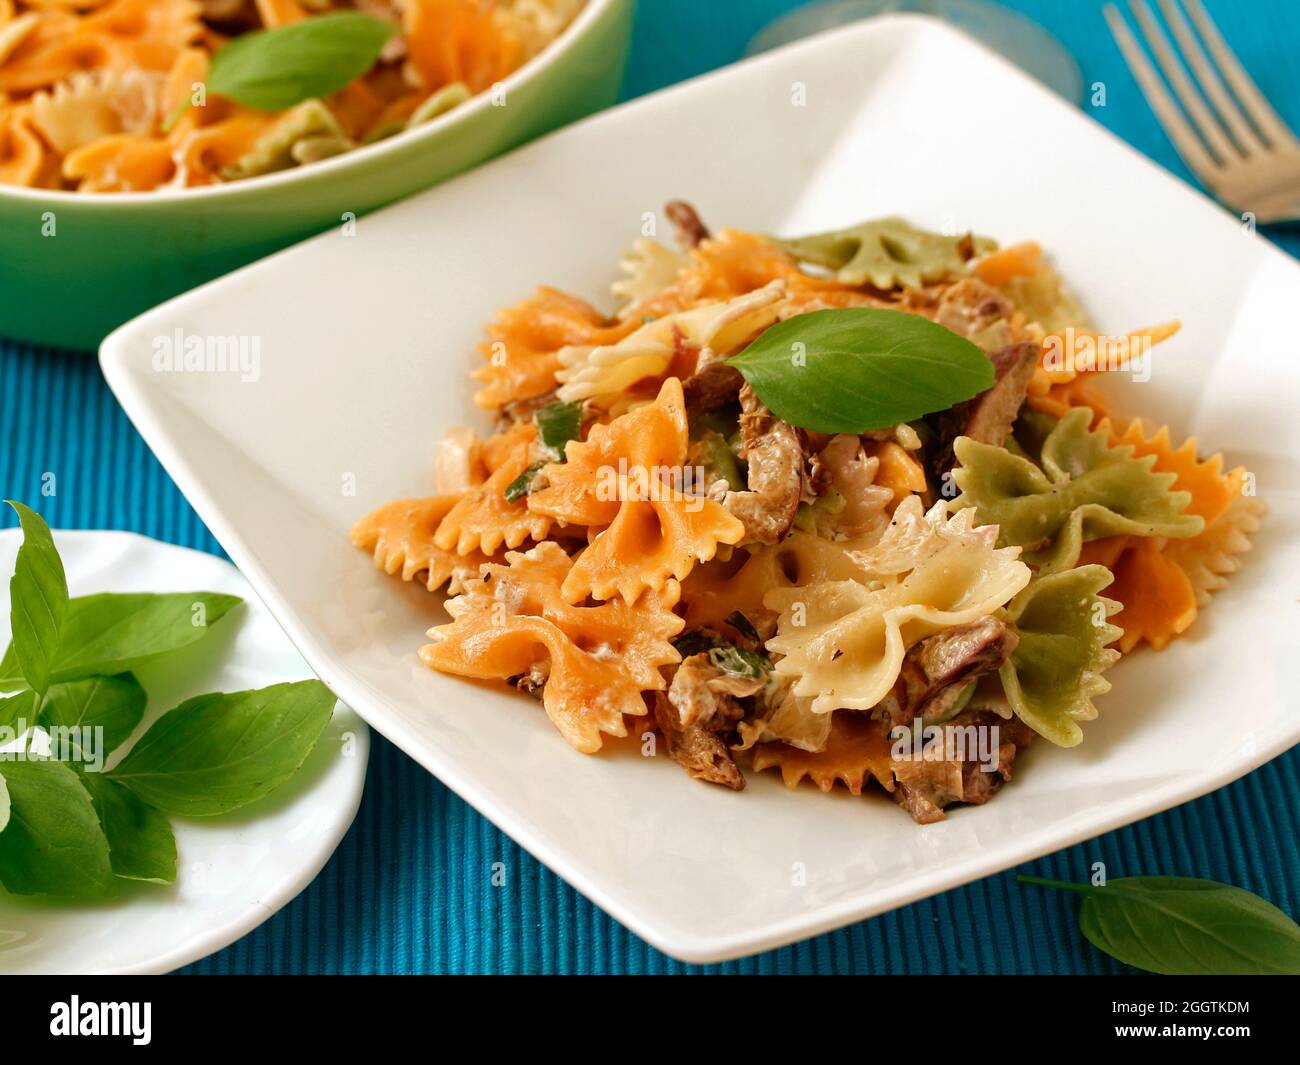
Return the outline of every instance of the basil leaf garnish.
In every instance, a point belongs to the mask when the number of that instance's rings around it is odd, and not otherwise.
[[[737,367],[760,400],[776,415],[796,427],[824,433],[855,433],[888,427],[951,407],[991,388],[995,381],[992,363],[979,347],[948,329],[917,315],[887,309],[850,308],[818,311],[788,319],[769,328],[727,364]]]
[[[210,816],[225,813],[261,799],[287,780],[304,763],[331,717],[336,700],[323,683],[315,680],[275,685],[255,691],[203,695],[184,702],[158,719],[108,777],[130,788],[143,801],[167,813],[186,816]]]
[[[280,111],[312,98],[323,97],[344,87],[373,66],[386,42],[398,31],[395,24],[357,12],[342,11],[308,18],[281,27],[241,34],[214,55],[206,84],[209,92],[257,110]]]
[[[1236,887],[1205,879],[1159,876],[1118,878],[1102,886],[1068,883],[1021,875],[1021,882],[1076,892],[1084,896],[1079,912],[1080,929],[1092,945],[1120,961],[1146,971],[1167,975],[1232,974],[1300,974],[1300,926],[1277,907],[1256,895]]]
[[[0,760],[0,773],[7,787],[10,815],[0,838],[0,882],[10,894],[42,894],[82,898],[104,897],[113,891],[114,879],[109,856],[109,846],[91,800],[79,774],[61,762],[40,759],[28,754],[26,760]]]
[[[20,502],[8,501],[19,517],[24,537],[16,557],[15,569],[10,582],[13,671],[20,687],[23,680],[34,692],[43,693],[50,683],[51,665],[57,654],[69,599],[65,573],[49,528],[41,517]]]

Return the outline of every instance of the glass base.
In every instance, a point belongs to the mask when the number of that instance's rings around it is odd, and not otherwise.
[[[752,39],[746,50],[746,55],[753,55],[823,31],[876,15],[896,13],[923,13],[943,19],[974,37],[1018,66],[1067,100],[1079,105],[1083,97],[1083,79],[1076,61],[1059,41],[1036,23],[1012,11],[981,0],[830,0],[795,10],[773,22]]]

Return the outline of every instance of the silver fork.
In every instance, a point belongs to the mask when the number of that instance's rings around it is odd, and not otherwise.
[[[1118,8],[1111,3],[1103,10],[1114,38],[1153,111],[1186,164],[1225,205],[1262,223],[1300,220],[1300,143],[1249,77],[1198,0],[1183,0],[1200,40],[1176,0],[1157,0],[1182,55],[1182,63],[1146,0],[1128,0],[1142,34],[1183,107],[1179,110]]]

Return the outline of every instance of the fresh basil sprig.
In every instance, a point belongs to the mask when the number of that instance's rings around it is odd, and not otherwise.
[[[109,895],[114,887],[109,845],[80,774],[62,762],[29,757],[25,760],[0,761],[0,770],[8,790],[11,811],[8,823],[0,835],[0,882],[11,894],[48,894],[57,896],[91,898]]]
[[[948,329],[917,315],[887,309],[850,308],[818,311],[790,318],[768,329],[727,363],[737,368],[760,400],[776,415],[796,427],[824,433],[855,433],[888,427],[949,408],[992,387],[995,377],[992,363],[978,346]]]
[[[231,811],[263,798],[296,772],[315,746],[331,716],[335,700],[323,684],[314,680],[243,692],[193,698],[158,719],[112,772],[96,772],[98,765],[124,743],[144,716],[146,691],[125,667],[192,644],[241,600],[216,593],[101,595],[69,600],[63,568],[47,526],[36,514],[16,503],[24,533],[14,579],[13,642],[0,665],[0,688],[28,686],[17,694],[0,698],[0,722],[6,742],[36,726],[67,739],[66,762],[13,751],[0,756],[0,884],[11,893],[99,899],[113,893],[121,879],[168,883],[176,880],[176,845],[167,814],[210,815]],[[87,736],[95,738],[94,760],[82,746]],[[63,604],[37,612],[31,604]]]
[[[275,685],[255,691],[204,695],[186,701],[155,722],[117,767],[106,775],[129,788],[144,801],[167,813],[185,816],[212,816],[226,813],[264,797],[287,780],[307,758],[331,716],[336,699],[319,680]]]
[[[177,849],[171,826],[166,815],[145,803],[127,788],[101,773],[86,773],[79,776],[90,797],[109,847],[111,869],[115,877],[159,883],[175,882]]]
[[[241,602],[237,596],[210,592],[157,593],[107,593],[70,599],[63,623],[59,645],[49,665],[49,681],[56,683],[97,675],[112,675],[130,670],[154,657],[180,649],[202,639],[211,626]],[[16,653],[19,629],[15,626],[15,639],[0,662],[0,692],[27,686]]]
[[[127,739],[143,717],[147,703],[147,693],[130,673],[119,676],[99,676],[52,686],[42,704],[38,724],[45,728],[60,728],[79,731],[86,728],[101,728],[103,754],[114,750]]]
[[[13,670],[31,689],[41,695],[47,689],[69,601],[66,577],[48,526],[39,516],[20,502],[7,501],[18,515],[24,535],[10,583],[13,638],[11,648]]]
[[[1122,962],[1150,972],[1168,975],[1195,975],[1300,974],[1300,926],[1272,903],[1240,888],[1205,879],[1153,876],[1114,879],[1102,886],[1062,882],[1030,876],[1018,876],[1020,882],[1075,892],[1084,897],[1078,914],[1081,932],[1095,947]]]
[[[214,54],[206,84],[208,92],[260,111],[281,111],[309,99],[322,97],[343,88],[373,66],[387,41],[398,31],[393,23],[354,11],[341,11],[307,18],[285,26],[242,34]],[[166,119],[165,128],[169,128],[189,106],[188,100]]]

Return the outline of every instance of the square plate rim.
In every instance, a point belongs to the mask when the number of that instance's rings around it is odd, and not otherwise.
[[[1065,832],[1048,825],[993,852],[984,851],[878,893],[865,903],[860,896],[822,905],[745,931],[710,937],[681,929],[661,914],[630,904],[566,854],[563,840],[520,822],[514,806],[480,789],[475,774],[419,738],[389,709],[390,699],[368,683],[335,666],[328,651],[280,591],[171,436],[156,425],[148,390],[139,386],[130,369],[131,340],[154,320],[192,303],[201,304],[233,280],[272,270],[282,257],[290,256],[320,236],[296,244],[161,304],[114,330],[102,343],[98,356],[107,383],[147,444],[309,664],[341,700],[502,831],[597,906],[663,953],[690,964],[708,964],[732,960],[800,941],[998,873],[1203,796],[1247,774],[1300,742],[1300,720],[1268,742],[1196,774],[1184,774],[1162,787],[1146,788]],[[1145,170],[1162,178],[1171,194],[1195,203],[1198,211],[1220,215],[1223,222],[1252,241],[1259,255],[1281,261],[1300,278],[1300,265],[1256,233],[1242,234],[1233,217],[1202,191],[1180,180],[1120,137],[1083,114],[992,50],[940,19],[926,14],[900,13],[881,16],[829,30],[630,100],[549,134],[483,165],[487,168],[508,166],[517,157],[581,129],[616,122],[677,95],[691,94],[791,54],[847,47],[854,39],[889,32],[946,37],[950,45],[976,52],[1020,82],[1021,90],[1049,99],[1066,122],[1088,125]],[[478,168],[442,184],[440,188],[473,179]]]

